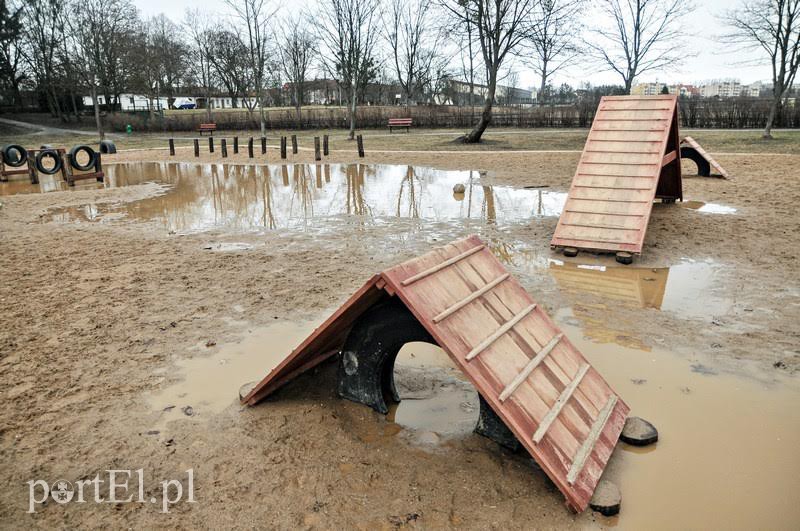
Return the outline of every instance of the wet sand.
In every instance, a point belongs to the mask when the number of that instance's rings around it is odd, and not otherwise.
[[[233,176],[216,203],[186,201],[199,216],[176,216],[169,194],[186,189],[203,198],[213,178],[149,184],[2,197],[0,259],[5,276],[0,297],[6,324],[0,332],[3,407],[0,458],[9,486],[0,496],[0,521],[45,526],[389,528],[398,526],[524,529],[532,527],[710,528],[796,528],[800,518],[791,496],[798,490],[798,393],[800,293],[797,268],[798,192],[792,175],[800,157],[718,156],[735,178],[729,181],[688,177],[683,181],[686,199],[736,209],[728,213],[656,204],[642,256],[631,268],[619,268],[612,258],[582,255],[572,260],[550,252],[548,245],[558,215],[534,215],[538,191],[565,192],[578,154],[508,154],[498,155],[372,155],[366,162],[465,172],[483,170],[477,216],[465,216],[451,193],[443,214],[424,215],[427,200],[435,207],[445,191],[401,204],[401,215],[334,214],[325,219],[299,215],[282,198],[275,210],[286,227],[258,226],[259,214],[252,211],[264,189],[250,191]],[[334,366],[320,367],[256,408],[240,408],[235,401],[239,385],[259,378],[277,358],[374,272],[446,241],[477,231],[634,409],[662,429],[656,449],[640,453],[620,444],[605,474],[623,490],[623,512],[613,520],[589,512],[575,517],[564,508],[562,496],[532,462],[470,432],[474,394],[446,364],[399,363],[397,377],[411,398],[385,418],[361,406],[334,398]],[[198,504],[176,504],[169,515],[139,504],[46,506],[27,516],[27,481],[35,478],[76,480],[110,468],[144,468],[152,480],[178,475],[194,466]],[[525,220],[513,208],[488,211],[484,185],[522,198]],[[347,202],[347,171],[330,191],[317,187],[312,163],[310,185],[337,206]],[[107,160],[166,159],[166,154],[137,153]],[[369,188],[358,186],[365,205],[379,210]],[[447,176],[428,180],[428,189],[451,186]],[[225,214],[224,224],[213,221],[214,212]],[[339,155],[334,164],[357,162]],[[423,215],[408,213],[416,203]]]

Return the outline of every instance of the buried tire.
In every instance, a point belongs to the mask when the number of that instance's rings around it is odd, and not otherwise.
[[[339,361],[337,391],[340,397],[369,406],[383,414],[389,413],[386,398],[398,403],[400,399],[394,384],[394,364],[398,353],[405,343],[418,341],[436,344],[432,337],[400,300],[394,297],[369,308],[356,322],[349,333],[342,350]]]
[[[46,175],[54,175],[62,169],[63,165],[63,161],[56,150],[52,149],[46,149],[38,152],[35,158],[35,166],[37,171]],[[54,163],[52,168],[48,168],[43,164],[45,158],[52,158]]]
[[[105,154],[117,154],[117,149],[114,142],[109,140],[102,140],[99,145],[99,149],[100,153]]]
[[[28,152],[23,146],[14,144],[3,146],[2,151],[3,162],[10,167],[20,167],[28,161]]]
[[[69,153],[69,160],[72,167],[77,170],[82,171],[88,171],[93,169],[97,160],[97,154],[89,145],[79,145],[72,148]],[[78,161],[77,157],[80,152],[84,152],[89,156],[89,160],[86,165],[81,165]]]

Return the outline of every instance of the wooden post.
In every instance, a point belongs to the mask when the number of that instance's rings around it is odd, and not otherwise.
[[[253,159],[254,155],[254,149],[253,142],[254,144],[253,137],[250,137],[248,141],[248,157]]]
[[[315,159],[316,161],[320,161],[321,159],[320,144],[320,138],[318,137],[314,137],[314,141]]]
[[[223,158],[226,158],[228,154],[227,151],[227,143],[225,138],[221,138],[221,153]]]
[[[282,136],[281,139],[280,147],[280,151],[281,159],[286,159],[287,157],[287,138],[284,136]]]
[[[238,136],[234,136],[233,139],[233,152],[234,154],[238,154]]]
[[[213,136],[210,136],[208,139],[209,151],[210,153],[214,153],[214,143]]]
[[[36,169],[35,164],[32,158],[29,153],[27,163],[29,176],[31,184],[38,184],[39,182],[38,177],[38,173]],[[64,174],[64,166],[62,163],[62,177]]]
[[[199,140],[195,138],[194,141],[194,155],[195,157],[199,157]]]
[[[329,153],[329,139],[327,134],[323,136],[323,155],[328,157]]]
[[[261,153],[262,155],[266,154],[267,148],[267,138],[265,137],[261,137]]]
[[[169,148],[170,156],[174,156],[175,154],[174,138],[169,138],[168,142],[169,144]]]
[[[366,155],[364,153],[363,138],[361,134],[357,135],[357,141],[358,155],[361,159],[362,158]]]
[[[291,136],[292,146],[292,153],[297,155],[298,151],[298,147],[297,138],[296,134]]]
[[[101,153],[98,152],[95,164],[95,168],[96,180],[98,182],[104,182],[104,174],[102,168]]]

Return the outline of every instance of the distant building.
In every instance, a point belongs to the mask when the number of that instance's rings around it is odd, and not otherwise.
[[[648,96],[652,96],[657,95],[662,93],[663,88],[665,85],[664,83],[654,82],[647,83],[639,83],[630,89],[632,95]]]
[[[729,79],[731,80],[714,81],[701,85],[700,90],[702,96],[706,98],[724,98],[739,97],[742,91],[742,87],[739,80]]]
[[[447,84],[442,93],[436,96],[435,103],[440,104],[459,105],[471,103],[476,104],[482,104],[488,95],[488,86],[476,83],[472,87],[472,95],[470,98],[470,84],[464,81],[456,80],[448,80]],[[500,104],[518,104],[529,105],[535,102],[534,91],[530,89],[526,89],[501,85],[498,84],[495,91],[495,99]]]
[[[135,94],[121,94],[119,98],[119,108],[123,111],[148,111],[152,109],[157,111],[169,108],[168,98],[164,97],[150,99],[147,96]],[[83,96],[82,101],[83,105],[87,107],[93,107],[93,100],[91,96]],[[107,103],[104,95],[98,95],[98,104],[104,107]],[[117,103],[113,97],[110,103],[115,104]]]

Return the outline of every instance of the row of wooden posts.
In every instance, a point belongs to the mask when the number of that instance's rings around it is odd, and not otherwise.
[[[315,160],[321,160],[323,155],[328,157],[329,153],[329,140],[328,135],[323,135],[322,140],[322,149],[320,149],[320,137],[314,137],[314,142]],[[280,142],[280,151],[281,159],[287,159],[287,136],[282,136]],[[357,135],[357,148],[359,157],[362,159],[365,155],[362,135]],[[220,141],[221,153],[223,158],[228,157],[227,143],[227,139],[223,137]],[[249,137],[247,146],[249,158],[254,158],[254,137]],[[298,154],[298,143],[296,135],[291,135],[292,154]],[[266,154],[267,148],[267,137],[261,137],[260,141],[261,155]],[[200,157],[200,148],[199,139],[193,139],[194,147],[194,157]],[[233,154],[239,154],[239,137],[233,136]],[[210,154],[215,152],[214,136],[208,137],[208,146]],[[175,149],[174,138],[169,138],[169,148],[170,156],[175,156]]]

